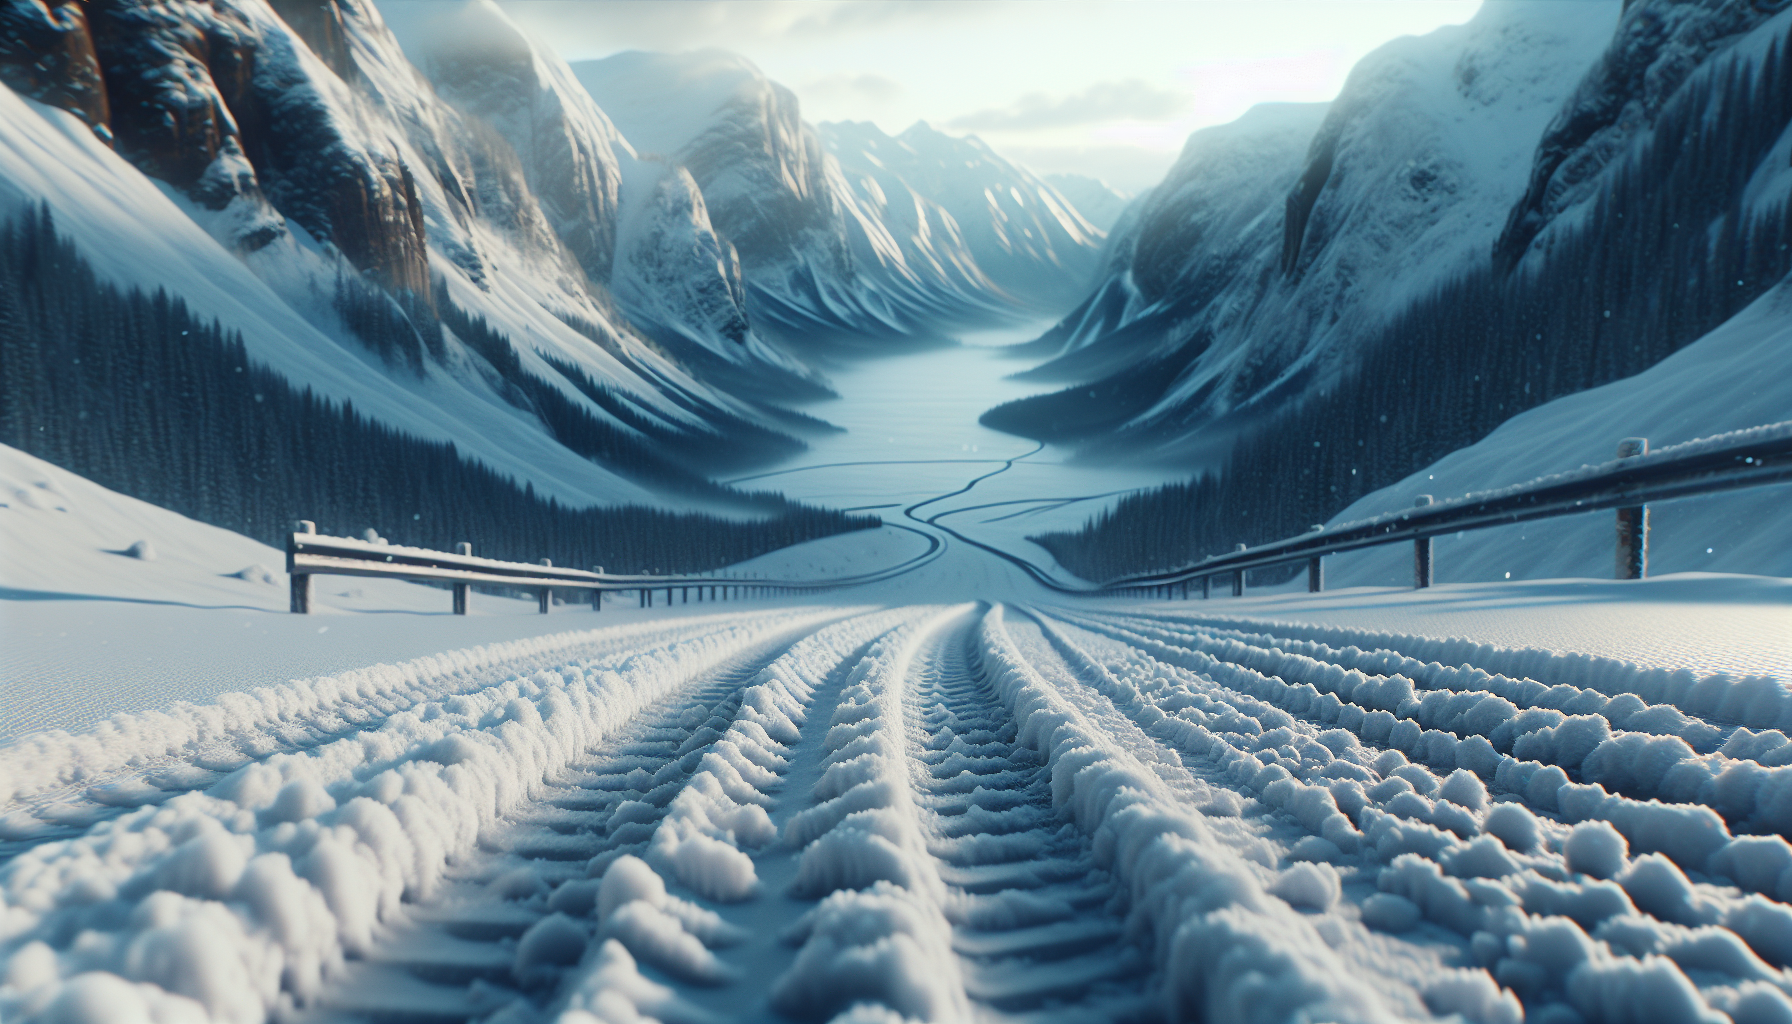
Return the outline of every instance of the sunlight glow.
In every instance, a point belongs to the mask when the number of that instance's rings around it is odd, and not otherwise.
[[[504,10],[576,62],[630,49],[687,50],[714,47],[740,52],[798,94],[808,120],[870,120],[892,134],[921,119],[955,134],[975,134],[1038,170],[1083,172],[1135,191],[1156,183],[1194,129],[1233,120],[1256,102],[1323,102],[1335,96],[1355,61],[1395,36],[1426,33],[1471,18],[1482,0],[1212,0],[911,2],[900,0],[696,0],[670,4],[652,0],[504,0]]]

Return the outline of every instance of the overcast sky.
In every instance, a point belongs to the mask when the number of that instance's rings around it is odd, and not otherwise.
[[[743,54],[799,96],[807,120],[870,120],[892,135],[920,119],[955,134],[977,134],[1005,154],[1042,172],[1069,171],[1100,177],[1131,193],[1156,183],[1194,129],[1232,120],[1255,102],[1330,100],[1358,58],[1389,39],[1468,20],[1482,0],[834,0],[500,0],[510,15],[573,62],[631,49],[676,51],[717,47]]]

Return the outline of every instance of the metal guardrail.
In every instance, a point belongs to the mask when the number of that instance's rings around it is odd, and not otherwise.
[[[1647,573],[1648,503],[1792,480],[1792,421],[1688,442],[1650,453],[1645,438],[1626,438],[1615,461],[1439,503],[1424,495],[1414,508],[1330,527],[1208,558],[1189,566],[1083,586],[1061,582],[1028,561],[940,526],[955,537],[1012,562],[1042,584],[1061,593],[1087,596],[1182,591],[1185,598],[1196,583],[1208,597],[1213,579],[1230,576],[1234,595],[1242,595],[1247,570],[1306,561],[1310,591],[1323,590],[1323,557],[1404,540],[1414,543],[1414,587],[1429,587],[1433,578],[1432,539],[1439,535],[1608,509],[1617,509],[1616,577],[1641,578]],[[302,531],[289,536],[286,567],[291,579],[293,612],[310,611],[311,576],[327,574],[449,581],[454,587],[454,612],[465,615],[469,586],[476,584],[537,589],[542,613],[549,611],[553,590],[587,590],[600,610],[604,592],[637,591],[642,607],[652,607],[654,592],[712,601],[851,587],[893,577],[934,559],[944,548],[939,536],[915,529],[930,542],[926,552],[897,565],[855,576],[824,580],[770,579],[722,575],[668,576],[627,575],[489,559],[473,556],[467,543],[456,554],[317,534],[312,523],[302,522]]]
[[[944,546],[937,538],[917,530],[931,542],[927,551],[894,566],[864,574],[821,580],[806,580],[720,575],[635,575],[606,573],[602,567],[586,570],[552,566],[546,559],[536,564],[503,561],[473,556],[470,543],[462,543],[455,554],[376,541],[319,535],[311,521],[300,521],[301,530],[288,536],[286,562],[291,588],[290,611],[301,614],[310,613],[313,575],[379,577],[415,581],[445,581],[452,584],[454,614],[467,614],[469,587],[478,584],[537,590],[540,613],[549,613],[553,590],[590,591],[593,609],[601,611],[604,593],[636,591],[642,607],[653,607],[655,592],[664,592],[666,604],[674,604],[674,591],[688,604],[694,591],[698,602],[750,598],[855,586],[891,577],[933,560]]]
[[[1616,578],[1642,578],[1647,572],[1648,503],[1792,480],[1792,425],[1791,421],[1688,442],[1649,453],[1646,439],[1626,438],[1615,461],[1494,491],[1475,493],[1436,504],[1423,495],[1415,508],[1330,527],[1209,558],[1187,567],[1117,579],[1085,593],[1126,593],[1182,587],[1185,595],[1197,583],[1208,597],[1214,578],[1230,576],[1234,595],[1243,595],[1245,571],[1306,560],[1311,592],[1323,590],[1323,556],[1408,540],[1415,544],[1415,588],[1432,584],[1431,539],[1439,535],[1606,509],[1618,509]]]

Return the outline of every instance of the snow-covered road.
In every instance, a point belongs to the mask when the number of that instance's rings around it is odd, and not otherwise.
[[[1187,606],[1070,609],[975,603],[891,608],[801,607],[635,623],[343,674],[196,707],[125,717],[88,736],[43,734],[0,750],[6,793],[1,1013],[6,1019],[111,1020],[139,1001],[152,1019],[593,1020],[850,1020],[1415,1019],[1665,1019],[1792,1019],[1792,848],[1771,832],[1792,828],[1792,700],[1778,683],[1695,674],[1314,627],[1301,635],[1201,623]]]

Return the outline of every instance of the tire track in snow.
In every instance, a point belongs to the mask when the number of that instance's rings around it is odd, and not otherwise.
[[[947,912],[968,995],[981,1008],[1020,1019],[1079,1021],[1137,1017],[1148,1007],[1141,991],[1149,967],[1145,957],[1125,936],[1122,891],[1095,863],[1089,838],[1059,818],[1052,802],[1050,773],[1036,752],[1016,745],[1016,728],[984,676],[973,621],[936,634],[912,667],[906,696],[915,764],[911,769],[929,848],[948,887]]]
[[[0,748],[0,862],[45,840],[70,837],[125,810],[161,803],[182,793],[207,788],[233,770],[275,754],[300,752],[345,735],[378,728],[388,718],[420,704],[483,689],[512,677],[572,661],[605,666],[641,647],[726,628],[732,617],[713,615],[671,623],[652,622],[572,632],[448,652],[395,665],[382,664],[331,676],[222,695],[206,706],[181,701],[164,710],[119,714],[80,734],[56,730],[24,736]]]
[[[632,719],[750,650],[782,647],[844,613],[804,610],[724,619],[589,661],[575,659],[463,693],[458,678],[437,680],[450,696],[425,701],[301,752],[277,753],[230,772],[203,792],[188,792],[93,825],[74,839],[33,845],[0,868],[0,952],[7,960],[0,1017],[80,1019],[82,1006],[104,1006],[111,1015],[253,1021],[294,1015],[315,1004],[348,960],[369,955],[385,922],[402,920],[406,904],[429,900],[453,864],[475,852],[481,835]],[[356,688],[353,673],[298,693],[300,708],[320,706]],[[439,659],[420,659],[409,671],[439,665]]]
[[[1572,781],[1591,772],[1611,773],[1639,749],[1656,751],[1658,777],[1763,777],[1768,770],[1719,755],[1693,755],[1684,735],[1709,726],[1675,708],[1617,707],[1615,713],[1655,714],[1656,733],[1612,731],[1603,711],[1626,698],[1462,668],[1414,662],[1397,654],[1259,636],[1242,638],[1160,616],[1058,614],[1095,657],[1116,666],[1134,717],[1308,834],[1286,849],[1291,857],[1331,862],[1374,882],[1374,889],[1344,888],[1360,919],[1387,933],[1457,945],[1456,969],[1421,989],[1431,1010],[1487,1020],[1518,1020],[1517,995],[1530,1015],[1572,1014],[1586,1020],[1666,1019],[1787,1019],[1792,1016],[1792,911],[1783,903],[1792,851],[1779,836],[1735,836],[1709,807],[1608,794],[1598,783]],[[1584,703],[1579,717],[1546,707],[1517,711],[1495,689]],[[1474,718],[1473,709],[1496,710],[1503,699],[1508,712]],[[1463,680],[1489,689],[1450,689]]]
[[[772,982],[789,968],[795,952],[778,940],[812,905],[785,893],[798,873],[799,852],[771,842],[804,800],[778,796],[787,784],[812,785],[821,774],[820,745],[844,691],[890,631],[925,613],[925,609],[900,609],[850,620],[817,633],[768,666],[741,695],[747,709],[715,745],[730,746],[740,759],[723,761],[707,756],[652,836],[644,858],[618,856],[606,866],[594,900],[598,937],[562,987],[561,1020],[626,1019],[646,1011],[670,1020],[769,1019],[774,1016]],[[659,981],[684,984],[683,999]]]
[[[525,1020],[539,1008],[516,1000],[549,992],[580,941],[552,915],[585,916],[595,904],[597,884],[573,884],[600,877],[619,856],[643,854],[674,801],[742,709],[742,690],[763,668],[790,648],[790,637],[779,636],[740,652],[641,714],[625,731],[570,764],[528,802],[480,832],[478,848],[456,863],[429,899],[407,906],[403,917],[388,924],[365,959],[352,965],[317,1002],[319,1018],[349,1017],[379,1021],[464,1019],[484,1016],[512,1003]]]

